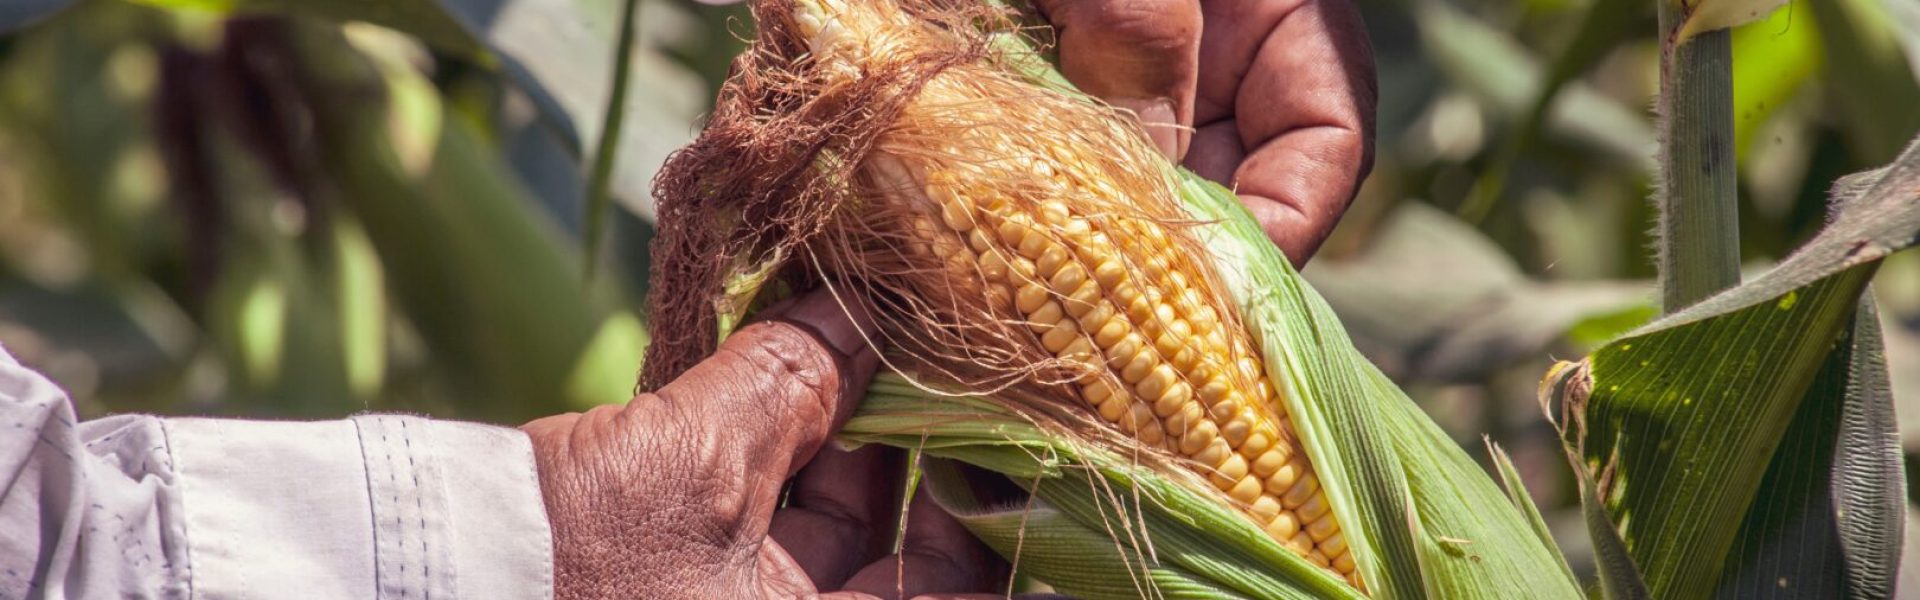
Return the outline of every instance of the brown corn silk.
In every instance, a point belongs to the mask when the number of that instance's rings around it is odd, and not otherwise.
[[[992,51],[990,33],[1014,30],[1007,15],[986,8],[927,0],[769,0],[752,6],[760,30],[754,47],[739,59],[702,137],[670,159],[657,184],[660,224],[651,297],[654,336],[641,385],[656,388],[713,350],[718,314],[736,309],[719,292],[730,280],[769,265],[788,265],[787,280],[849,290],[876,303],[890,364],[932,389],[984,391],[1069,435],[1124,443],[1158,464],[1177,465],[1297,554],[1360,583],[1354,560],[1257,352],[1183,211],[1175,184],[1134,123],[1103,104],[1035,84],[1015,72],[1011,57]]]

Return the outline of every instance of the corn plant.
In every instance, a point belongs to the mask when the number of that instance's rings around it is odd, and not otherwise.
[[[1601,348],[1581,363],[1561,363],[1543,386],[1543,405],[1565,438],[1600,561],[1603,586],[1611,597],[1681,598],[1778,594],[1794,597],[1892,597],[1901,543],[1886,532],[1902,530],[1904,488],[1892,424],[1892,409],[1873,305],[1861,296],[1880,258],[1913,242],[1920,146],[1912,146],[1889,166],[1835,183],[1827,229],[1772,270],[1741,287],[1733,154],[1733,123],[1727,27],[1761,16],[1781,3],[1730,1],[1658,4],[1662,49],[1658,117],[1661,131],[1660,178],[1654,201],[1660,212],[1659,260],[1665,317]]]
[[[645,332],[617,279],[588,288],[578,247],[499,152],[501,139],[517,132],[490,122],[486,85],[518,73],[547,120],[530,123],[524,137],[547,142],[560,163],[579,135],[563,105],[597,114],[605,80],[543,62],[501,59],[519,26],[553,32],[541,19],[568,20],[563,11],[525,17],[491,30],[492,38],[469,33],[458,13],[422,3],[378,11],[383,21],[414,34],[312,18],[355,16],[321,3],[238,4],[236,18],[208,21],[205,14],[171,11],[188,3],[8,3],[0,11],[0,35],[26,30],[0,39],[0,72],[13,92],[0,102],[0,135],[11,154],[6,174],[24,180],[20,197],[6,192],[8,229],[32,234],[43,207],[48,229],[72,236],[84,251],[85,287],[31,273],[34,263],[59,264],[13,246],[1,261],[11,300],[22,280],[58,299],[74,286],[133,321],[100,357],[119,386],[100,404],[82,404],[82,411],[122,410],[322,417],[375,408],[413,410],[506,422],[629,398]],[[470,96],[444,95],[413,61],[429,58],[423,40],[455,59],[501,71],[457,76]],[[153,160],[152,173],[131,183],[98,165],[116,156]],[[598,85],[569,86],[566,101],[542,101],[544,86],[572,78]],[[568,41],[598,55],[607,45],[583,35]],[[101,84],[108,72],[128,73],[139,85]],[[581,51],[549,40],[541,47],[557,56]],[[136,367],[116,367],[113,361],[136,355]],[[74,320],[91,324],[107,320],[88,314]],[[630,143],[624,156],[645,155]]]

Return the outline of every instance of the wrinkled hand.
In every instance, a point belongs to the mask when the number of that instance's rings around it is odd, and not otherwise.
[[[818,590],[844,590],[822,598],[894,598],[936,593],[997,591],[1006,586],[1006,567],[950,517],[924,498],[912,502],[902,554],[889,557],[899,516],[901,457],[887,448],[868,448],[852,453],[823,447],[831,433],[847,419],[880,360],[860,332],[874,329],[862,311],[853,319],[830,294],[818,292],[768,310],[765,319],[730,336],[714,355],[656,393],[641,395],[624,407],[609,406],[533,421],[522,428],[531,438],[553,537],[556,598],[721,598],[733,600],[812,597]],[[785,506],[779,508],[783,483],[793,478]]]
[[[1200,175],[1234,188],[1271,238],[1298,267],[1314,253],[1346,209],[1371,166],[1376,85],[1370,45],[1358,12],[1351,0],[1035,0],[1038,7],[1058,31],[1063,75],[1082,89],[1139,115],[1159,149]]]

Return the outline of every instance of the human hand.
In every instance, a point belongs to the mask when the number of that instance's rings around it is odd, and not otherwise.
[[[1057,30],[1062,73],[1078,87],[1140,117],[1156,147],[1199,175],[1234,188],[1269,236],[1298,267],[1314,253],[1346,209],[1372,164],[1373,115],[1377,93],[1370,44],[1352,0],[1036,0],[1036,4]]]
[[[643,394],[624,407],[612,406],[537,420],[522,427],[531,439],[553,537],[555,598],[808,598],[820,590],[846,590],[821,597],[842,599],[911,597],[919,594],[999,590],[1006,584],[1005,567],[958,523],[924,498],[911,503],[902,555],[888,556],[899,517],[900,455],[884,447],[848,452],[822,446],[851,413],[880,360],[862,333],[875,330],[863,310],[846,310],[828,293],[816,292],[787,305],[770,308],[761,320],[731,335],[712,356],[654,394]],[[785,507],[777,508],[787,478],[794,477]]]

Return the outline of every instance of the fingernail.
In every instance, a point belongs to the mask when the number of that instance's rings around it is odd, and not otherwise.
[[[1109,101],[1112,105],[1133,112],[1140,121],[1152,144],[1165,156],[1171,159],[1177,159],[1179,138],[1178,118],[1171,98],[1119,98]]]
[[[852,295],[844,293],[835,294],[833,290],[819,289],[800,297],[785,309],[777,318],[809,326],[837,351],[844,356],[853,357],[870,346],[869,340],[876,332],[873,317],[864,303]]]

